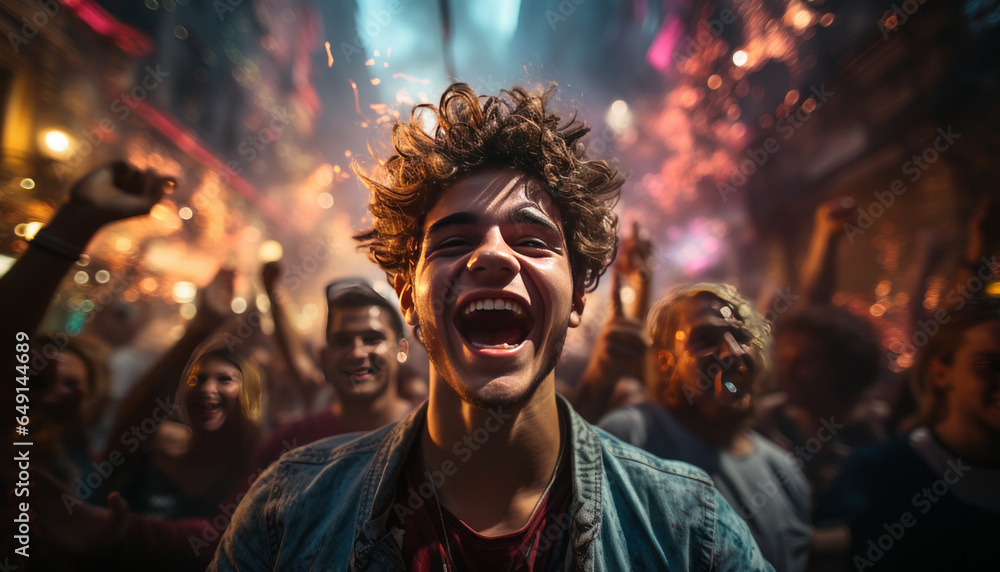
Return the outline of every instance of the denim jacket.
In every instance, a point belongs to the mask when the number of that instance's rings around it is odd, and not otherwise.
[[[313,570],[405,570],[400,550],[402,530],[394,525],[398,508],[395,491],[412,444],[421,432],[427,413],[426,403],[402,421],[362,436],[332,437],[289,452],[262,474],[235,512],[209,571]],[[569,458],[572,464],[571,537],[564,568],[580,570],[636,570],[773,571],[760,552],[747,527],[718,492],[705,472],[684,463],[659,459],[588,424],[560,396],[559,407],[569,419]]]

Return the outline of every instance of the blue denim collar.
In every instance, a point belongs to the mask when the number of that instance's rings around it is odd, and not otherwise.
[[[398,532],[391,530],[390,523],[393,516],[398,482],[402,479],[407,457],[426,422],[428,403],[424,403],[388,430],[375,452],[365,476],[356,524],[357,533],[353,543],[351,569],[362,569],[373,563],[385,564],[397,560],[402,568]],[[578,562],[584,561],[600,531],[602,508],[602,491],[604,475],[599,437],[590,425],[576,413],[565,398],[557,394],[557,406],[562,415],[569,419],[569,457],[573,482],[570,512],[573,516],[572,541],[574,559]]]

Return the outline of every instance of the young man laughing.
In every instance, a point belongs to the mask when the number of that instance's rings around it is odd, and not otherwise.
[[[237,511],[213,563],[213,570],[330,569],[495,570],[631,569],[770,570],[744,524],[714,488],[706,474],[688,465],[657,459],[586,424],[555,391],[553,370],[569,327],[579,325],[586,291],[594,286],[614,255],[617,220],[612,211],[623,180],[606,162],[586,159],[581,141],[588,129],[574,121],[560,126],[560,117],[546,109],[549,91],[537,96],[517,87],[497,97],[479,97],[464,83],[447,89],[438,107],[419,106],[409,124],[398,123],[393,132],[394,151],[377,176],[363,177],[372,192],[372,229],[358,237],[392,279],[405,317],[427,349],[431,363],[429,400],[401,422],[351,441],[334,438],[291,452],[262,476]]]

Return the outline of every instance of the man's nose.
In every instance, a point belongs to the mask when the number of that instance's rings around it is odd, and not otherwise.
[[[494,227],[487,232],[479,245],[472,254],[467,265],[468,269],[479,278],[488,279],[504,279],[519,273],[520,267],[514,252],[507,243],[499,229]]]
[[[351,348],[349,353],[349,357],[359,359],[364,359],[367,355],[367,348],[364,339],[360,336],[356,336],[351,343]]]
[[[213,376],[209,376],[206,378],[197,385],[197,392],[204,394],[208,394],[215,393],[217,389],[218,383],[216,379]]]
[[[719,352],[720,358],[723,357],[730,356],[734,358],[740,358],[747,354],[743,347],[737,342],[731,332],[726,332],[723,336],[723,340],[722,347]]]

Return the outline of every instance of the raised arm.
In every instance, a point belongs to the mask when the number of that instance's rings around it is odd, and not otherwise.
[[[841,235],[850,216],[852,203],[846,198],[836,198],[820,205],[815,212],[813,230],[807,255],[802,267],[799,284],[803,296],[802,306],[830,304],[835,291],[837,278],[836,273],[837,254]]]
[[[652,282],[656,263],[655,250],[648,231],[640,226],[639,221],[633,221],[630,234],[623,239],[621,248],[622,252],[615,262],[615,269],[627,283],[634,295],[632,302],[624,304],[625,315],[644,324],[650,307]]]
[[[196,348],[232,316],[230,305],[233,294],[233,270],[221,269],[209,284],[202,290],[196,314],[189,324],[182,338],[147,371],[123,401],[110,434],[109,448],[114,449],[121,437],[149,417],[161,422],[170,411],[165,411],[156,416],[157,409],[169,408],[173,403],[173,398],[188,361]]]
[[[278,261],[265,263],[262,272],[262,278],[266,293],[269,297],[276,341],[280,352],[292,371],[294,384],[307,408],[311,408],[316,395],[325,386],[325,377],[319,366],[309,352],[301,337],[295,332],[288,317],[287,296],[278,284],[282,269]]]
[[[622,241],[622,246],[613,268],[612,283],[611,312],[595,343],[594,350],[582,376],[573,400],[574,407],[587,422],[595,423],[606,413],[617,383],[621,378],[632,377],[645,385],[646,354],[650,343],[645,334],[645,323],[650,304],[650,293],[655,262],[654,249],[648,233],[637,222],[633,222],[630,235]],[[627,305],[622,298],[622,288],[625,281],[630,288],[633,296]]]
[[[625,316],[620,293],[620,278],[616,271],[612,276],[612,310],[595,343],[593,352],[581,380],[573,402],[574,407],[581,416],[590,423],[595,423],[606,413],[617,382],[623,377],[632,377],[645,384],[645,373],[646,353],[650,344],[644,332],[643,322]]]
[[[68,201],[62,205],[47,225],[36,234],[28,249],[0,280],[0,338],[12,346],[21,341],[18,347],[30,350],[34,341],[33,337],[59,285],[69,268],[77,261],[93,235],[104,225],[111,222],[148,213],[174,181],[149,171],[141,171],[123,162],[103,166],[87,175],[72,187]],[[11,372],[8,383],[14,382],[15,351],[7,351],[0,358],[0,371]],[[15,415],[6,415],[0,423],[0,434],[10,435],[14,427]],[[5,390],[0,398],[0,405],[10,412],[15,392]],[[7,440],[0,452],[6,451],[11,441]],[[31,353],[18,351],[18,355],[28,357]]]
[[[103,166],[87,175],[72,187],[69,199],[29,244],[29,248],[0,280],[0,299],[3,305],[2,339],[9,341],[18,330],[32,335],[40,323],[59,285],[69,268],[78,260],[92,237],[104,224],[131,217],[147,214],[174,181],[150,171],[140,171],[126,163],[120,162]]]

